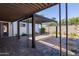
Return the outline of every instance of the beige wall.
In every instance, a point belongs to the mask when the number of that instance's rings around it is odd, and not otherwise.
[[[74,32],[78,34],[79,36],[79,25],[77,26],[73,25],[69,25],[68,28],[68,33],[70,33]],[[50,31],[48,32],[51,34],[54,32],[56,32],[56,27],[54,26],[49,26],[49,30],[48,29],[48,27],[44,27],[46,28],[46,32]],[[65,30],[66,32],[66,27],[64,25],[62,26],[61,27],[62,34],[66,33]],[[58,29],[59,31],[59,28]]]

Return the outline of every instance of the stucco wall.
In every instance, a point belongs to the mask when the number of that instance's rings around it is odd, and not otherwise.
[[[68,33],[73,33],[74,32],[78,34],[79,36],[79,25],[77,26],[73,25],[69,25],[68,28]],[[56,32],[56,27],[54,26],[48,26],[50,27],[46,26],[42,26],[46,28],[46,32],[50,32],[48,33],[52,34]],[[26,26],[24,27],[20,27],[20,35],[22,35],[24,33],[28,34],[27,33],[27,28],[26,28],[27,24],[26,22],[25,24]],[[14,37],[17,33],[17,22],[15,22],[13,23],[14,29],[13,27],[14,33]],[[35,27],[35,32],[39,33],[40,29],[41,28],[39,24],[36,24]],[[9,23],[9,36],[12,36],[12,25],[13,24]],[[65,32],[66,30],[66,26],[61,26],[62,35],[63,34],[67,33]],[[30,23],[29,26],[29,34],[32,34],[32,28]],[[58,33],[59,31],[59,26],[58,28]],[[24,23],[24,22],[23,21],[23,23]]]
[[[23,33],[27,34],[28,33],[27,30],[27,23],[21,22],[20,21],[20,25],[22,23],[25,24],[25,27],[22,27],[20,26],[20,35],[24,34]],[[16,36],[17,32],[17,22],[14,22],[13,25],[13,36]],[[12,36],[12,25],[13,24],[9,23],[9,36]],[[35,32],[38,33],[39,33],[40,28],[39,24],[36,24],[35,27]],[[32,34],[32,27],[30,26],[32,26],[30,22],[29,27],[29,34]]]

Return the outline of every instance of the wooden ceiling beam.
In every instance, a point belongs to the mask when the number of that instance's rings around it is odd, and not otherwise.
[[[31,13],[31,15],[37,12],[48,8],[44,7],[40,9]],[[57,4],[55,3],[56,4],[52,4],[46,7],[50,7]],[[29,3],[28,5],[30,5]],[[22,21],[22,20],[21,19],[21,21]]]
[[[23,19],[33,16],[31,15],[40,11],[48,8],[49,7],[53,6],[54,4],[41,3],[40,5],[40,3],[36,4],[38,3],[34,4],[32,3],[28,4],[30,3],[23,4],[19,4],[11,3],[13,4],[9,3],[8,4],[4,3],[6,4],[0,4],[0,16],[5,19],[2,20],[7,21],[17,21],[18,19],[22,19],[23,21]],[[43,8],[43,6],[44,6],[44,7]]]
[[[41,3],[38,4],[42,7],[44,7],[43,3],[39,4]]]
[[[42,5],[47,6],[49,4],[44,4]]]
[[[33,8],[24,3],[21,5],[25,5],[23,6],[30,8],[30,10],[37,10]]]
[[[15,8],[21,8],[22,10],[23,6],[21,7],[20,3],[16,4],[18,3],[12,4],[11,3],[9,4]]]
[[[42,7],[37,3],[34,3],[36,4],[32,4],[35,6],[39,9]]]
[[[32,7],[38,10],[40,8],[33,6],[33,3],[30,3],[28,6]]]
[[[2,3],[1,5],[0,3],[0,7],[4,7],[12,9],[14,9],[14,7],[11,7],[11,6],[7,4],[7,5]]]

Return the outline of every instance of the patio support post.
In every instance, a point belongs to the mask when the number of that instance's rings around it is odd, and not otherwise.
[[[9,37],[9,23],[7,23],[7,34],[8,32],[7,37]]]
[[[42,22],[41,24],[41,29],[42,27]]]
[[[14,31],[13,28],[14,30],[13,22],[11,22],[12,26],[12,36],[14,35]]]
[[[62,55],[62,51],[61,40],[61,4],[59,4],[59,31],[60,37],[59,35],[60,41],[60,57]]]
[[[28,22],[26,21],[27,26],[26,27],[27,37],[26,35],[27,43],[27,47],[29,47],[29,19],[28,17]]]
[[[41,24],[41,29],[42,29],[42,22]],[[42,31],[41,34],[42,36]],[[41,31],[41,30],[40,30],[40,31]]]
[[[1,38],[3,38],[3,23],[1,21]]]
[[[50,31],[49,30],[49,24],[48,27],[48,35]]]
[[[20,38],[20,29],[19,26],[20,28],[20,23],[19,22],[21,21],[17,21],[17,36],[19,40]]]
[[[66,56],[68,56],[68,4],[66,2],[65,6],[66,10]]]
[[[4,23],[0,22],[0,38],[4,37],[3,36],[3,24]]]
[[[55,24],[57,24],[56,27],[56,39],[58,36],[58,23]]]
[[[32,15],[32,48],[35,48],[35,24],[34,15]]]
[[[1,38],[1,21],[0,23],[0,40]]]

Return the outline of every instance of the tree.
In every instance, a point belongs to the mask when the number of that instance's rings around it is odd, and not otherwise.
[[[75,25],[75,29],[77,32],[77,27],[79,23],[79,17],[73,17],[68,19],[68,24],[71,25]],[[63,26],[64,25],[66,24],[66,20],[64,19],[63,18],[61,22]]]
[[[78,25],[79,23],[79,17],[73,17],[68,19],[68,24],[73,25]],[[64,19],[62,19],[61,24],[64,25],[66,24],[66,20]]]

